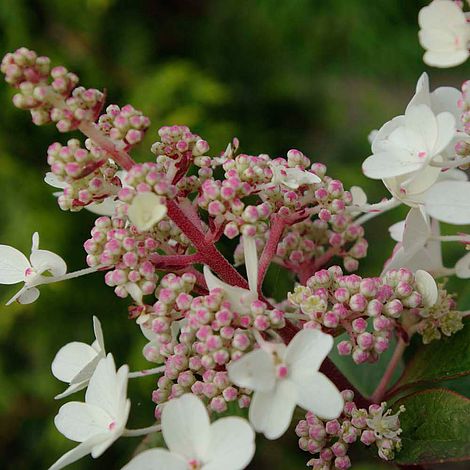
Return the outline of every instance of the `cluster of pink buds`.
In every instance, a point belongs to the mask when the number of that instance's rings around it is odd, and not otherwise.
[[[305,286],[297,286],[294,291],[288,295],[289,300],[303,314],[309,319],[309,325],[318,328],[322,327],[332,331],[346,331],[350,339],[341,341],[337,346],[340,355],[351,355],[355,363],[373,362],[377,360],[379,355],[388,349],[394,331],[399,330],[405,313],[413,316],[428,311],[416,286],[413,273],[407,269],[391,270],[381,278],[362,278],[357,275],[343,275],[340,266],[335,266],[319,271],[308,279]]]
[[[115,143],[120,142],[123,150],[127,151],[135,145],[141,142],[147,129],[150,125],[150,119],[144,115],[141,111],[136,110],[133,106],[128,104],[121,108],[117,105],[109,105],[106,109],[106,113],[101,115],[98,121],[98,125],[100,129],[104,134],[109,136]]]
[[[437,301],[433,306],[422,309],[417,309],[412,311],[416,316],[416,329],[419,334],[422,335],[423,343],[427,344],[434,340],[438,340],[443,336],[450,336],[460,330],[464,327],[462,320],[463,316],[462,312],[456,310],[457,305],[453,297],[440,285],[439,288],[439,296]]]
[[[462,90],[462,96],[458,103],[459,107],[462,112],[461,118],[462,120],[463,130],[467,135],[463,136],[466,137],[455,144],[455,149],[457,156],[463,159],[470,156],[470,143],[468,138],[468,134],[470,134],[470,80],[466,80],[462,85],[461,92]],[[466,163],[459,167],[464,170],[470,168],[470,164]]]
[[[124,219],[101,217],[95,221],[95,225],[91,232],[92,238],[85,242],[84,247],[88,254],[87,259],[88,266],[113,266],[112,270],[108,271],[105,276],[105,283],[114,288],[116,295],[123,298],[130,295],[138,304],[142,304],[142,296],[151,294],[155,291],[158,278],[155,268],[149,257],[156,251],[159,243],[150,236],[142,235],[126,227]]]
[[[363,408],[358,409],[354,401],[354,393],[350,390],[344,390],[342,394],[345,401],[343,412],[339,418],[328,421],[322,420],[312,413],[308,411],[305,420],[300,420],[296,427],[296,433],[299,438],[299,447],[305,451],[318,456],[310,460],[307,464],[315,470],[345,470],[351,467],[351,461],[347,454],[349,446],[358,440],[368,446],[376,444],[379,457],[384,460],[392,460],[396,451],[401,449],[399,414],[405,410],[401,407],[397,414],[393,414],[391,409],[385,411],[388,405],[384,402],[380,405],[374,404],[370,405],[368,410]]]
[[[226,411],[230,402],[238,401],[239,406],[246,407],[250,404],[249,391],[238,388],[229,382],[225,368],[229,361],[240,358],[243,354],[252,350],[256,343],[252,329],[263,332],[269,329],[280,329],[285,325],[284,312],[276,309],[270,311],[264,302],[256,299],[244,313],[235,311],[229,302],[224,299],[224,293],[219,289],[213,289],[209,295],[193,297],[187,292],[182,292],[178,279],[175,275],[170,281],[165,283],[168,287],[160,290],[158,295],[159,301],[154,305],[152,328],[162,346],[161,354],[167,356],[164,375],[158,382],[158,387],[153,396],[154,401],[158,404],[189,391],[208,400],[210,409],[218,413]],[[179,336],[176,343],[169,343],[171,324],[178,318],[184,318]],[[168,356],[168,343],[173,345],[173,353]],[[157,405],[157,416],[161,410]]]

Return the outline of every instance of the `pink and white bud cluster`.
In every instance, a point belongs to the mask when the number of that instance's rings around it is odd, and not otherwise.
[[[138,193],[153,192],[159,196],[165,196],[171,198],[175,197],[176,193],[176,189],[166,177],[165,166],[161,164],[150,162],[135,165],[126,173],[124,180],[126,187],[122,188],[118,195],[120,200],[128,204],[130,204],[134,198]]]
[[[412,310],[418,312],[424,308],[422,297],[416,288],[413,273],[406,269],[388,271],[382,278],[362,278],[356,274],[344,275],[339,265],[318,271],[307,280],[306,286],[297,286],[293,293],[288,294],[289,301],[311,320],[304,326],[318,328],[322,327],[331,330],[345,330],[349,338],[337,344],[338,352],[342,355],[350,355],[357,364],[376,361],[379,355],[388,349],[394,330],[399,326],[402,313]]]
[[[100,165],[107,160],[107,154],[98,147],[93,147],[89,150],[82,148],[79,139],[71,139],[67,141],[67,145],[63,145],[58,142],[55,142],[49,146],[47,153],[47,161],[51,168],[52,173],[58,177],[60,181],[65,181],[69,183],[89,174]]]
[[[210,149],[209,144],[198,135],[191,132],[187,126],[173,125],[175,126],[165,126],[159,129],[158,133],[161,140],[152,144],[151,151],[157,156],[166,156],[174,160],[179,160],[184,158],[191,162],[195,159],[194,163],[198,166],[206,166],[201,164],[205,159],[198,160],[198,157],[203,157]]]
[[[296,433],[299,438],[299,447],[305,451],[318,456],[310,460],[307,464],[315,470],[345,470],[352,467],[351,461],[348,455],[349,446],[358,441],[368,446],[375,444],[378,450],[378,456],[384,460],[393,460],[395,452],[401,449],[399,414],[404,410],[400,409],[398,413],[391,415],[391,410],[384,412],[386,408],[385,401],[380,405],[371,405],[368,410],[364,409],[358,409],[353,401],[354,393],[350,390],[344,390],[342,394],[345,401],[343,412],[339,418],[330,421],[322,420],[312,413],[308,411],[305,420],[300,420],[296,427]]]
[[[106,113],[101,115],[98,120],[98,126],[103,133],[111,138],[116,145],[118,142],[124,151],[128,151],[135,145],[141,142],[146,132],[150,125],[150,119],[144,115],[141,111],[137,110],[130,104],[126,105],[121,108],[117,105],[113,104],[106,107]]]
[[[449,295],[442,285],[439,285],[439,294],[437,302],[432,306],[427,308],[412,310],[419,322],[417,326],[417,332],[422,335],[423,344],[427,344],[432,341],[441,339],[442,335],[446,336],[450,336],[463,328],[463,324],[462,320],[463,316],[462,312],[456,310],[457,305],[453,297]]]
[[[77,128],[83,121],[94,121],[100,112],[104,99],[104,94],[96,89],[87,89],[77,86],[79,79],[77,75],[68,71],[65,67],[61,66],[50,68],[50,59],[46,57],[38,57],[35,52],[25,48],[21,48],[16,51],[5,56],[2,61],[1,70],[5,75],[5,80],[20,91],[13,98],[13,102],[16,107],[30,110],[33,121],[36,125],[43,125],[52,121],[56,123],[59,132],[67,132]]]
[[[125,228],[125,220],[116,218],[98,217],[91,232],[92,237],[83,244],[88,255],[87,262],[90,267],[100,265],[111,266],[115,269],[106,272],[105,281],[107,285],[113,287],[117,296],[124,298],[130,294],[136,302],[140,303],[142,295],[149,295],[154,293],[158,279],[153,263],[149,259],[151,254],[155,253],[159,243],[151,236],[138,234],[130,228]]]
[[[230,402],[238,401],[239,406],[246,407],[250,404],[249,391],[241,389],[230,383],[225,368],[229,361],[237,359],[257,345],[253,335],[253,329],[260,331],[282,328],[285,324],[284,313],[279,310],[268,310],[266,304],[259,300],[252,302],[249,309],[243,313],[234,311],[230,303],[224,299],[224,293],[219,289],[213,289],[209,295],[192,298],[189,294],[171,295],[175,310],[180,311],[186,320],[174,349],[174,353],[169,356],[165,364],[165,380],[159,381],[157,390],[153,394],[154,401],[159,404],[170,398],[189,391],[208,400],[210,409],[219,413],[226,411]],[[176,312],[169,312],[166,307],[157,302],[154,307],[156,314],[162,317],[153,320],[153,329],[159,339],[160,328],[168,338],[168,332],[171,327],[171,319],[179,316]]]
[[[235,170],[230,170],[226,172],[226,178],[222,181],[210,178],[205,180],[202,184],[200,194],[197,200],[199,207],[208,211],[209,215],[215,218],[219,225],[225,223],[224,232],[225,236],[231,239],[237,237],[240,233],[248,236],[254,236],[260,231],[265,231],[266,227],[266,222],[271,213],[271,207],[269,203],[263,203],[256,205],[246,205],[242,198],[249,197],[254,190],[254,188],[251,184],[241,179]],[[236,160],[240,158],[245,156],[238,156]],[[252,167],[247,166],[247,169]]]

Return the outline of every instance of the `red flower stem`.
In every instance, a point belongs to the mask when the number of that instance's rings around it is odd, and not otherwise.
[[[320,367],[320,372],[327,376],[336,386],[341,391],[347,389],[354,391],[354,400],[359,408],[367,408],[372,402],[362,395],[335,365],[327,356]],[[287,345],[299,330],[293,323],[286,319],[286,326],[280,330],[278,332]]]
[[[407,344],[401,336],[398,341],[390,361],[385,372],[376,389],[372,395],[371,400],[375,403],[380,403],[383,398],[384,398],[387,388],[395,370],[400,361],[407,346]]]
[[[261,287],[270,264],[273,257],[276,253],[278,244],[281,237],[286,226],[285,220],[280,215],[274,215],[271,219],[271,226],[268,240],[264,248],[259,261],[259,267],[257,285],[258,283],[258,291],[261,292]]]
[[[248,289],[248,283],[225,258],[212,243],[205,242],[205,234],[198,228],[194,224],[185,214],[174,200],[169,199],[167,202],[168,215],[193,244],[202,258],[202,261],[214,271],[218,275],[220,279],[232,285]]]
[[[200,253],[191,254],[187,255],[160,255],[156,253],[150,256],[151,261],[158,269],[183,268],[191,265],[197,263],[203,263],[203,258]]]
[[[98,129],[94,123],[87,121],[83,121],[78,128],[83,134],[92,140],[100,147],[107,151],[121,167],[126,170],[130,170],[135,165],[135,161],[130,156],[127,152],[117,149],[113,142]]]

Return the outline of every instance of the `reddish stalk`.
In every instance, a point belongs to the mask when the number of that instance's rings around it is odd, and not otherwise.
[[[183,268],[194,264],[203,262],[203,258],[200,253],[191,254],[187,255],[160,255],[156,253],[150,256],[151,261],[158,269]]]
[[[202,257],[204,263],[208,266],[224,281],[232,285],[248,289],[248,283],[225,258],[212,243],[208,244],[205,240],[205,235],[185,214],[174,200],[167,200],[168,215],[184,234],[188,237]]]

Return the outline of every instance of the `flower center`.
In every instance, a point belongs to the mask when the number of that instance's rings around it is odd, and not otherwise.
[[[419,151],[418,153],[418,157],[422,159],[423,159],[427,156],[427,152],[425,151]]]
[[[111,431],[113,431],[114,430],[116,426],[116,423],[117,422],[113,421],[108,425],[108,429]]]
[[[202,463],[195,459],[191,459],[193,460],[188,461],[188,470],[200,470],[202,465]]]
[[[276,375],[279,379],[283,379],[287,377],[289,371],[287,366],[286,365],[281,363],[282,364],[277,365],[276,370]]]

